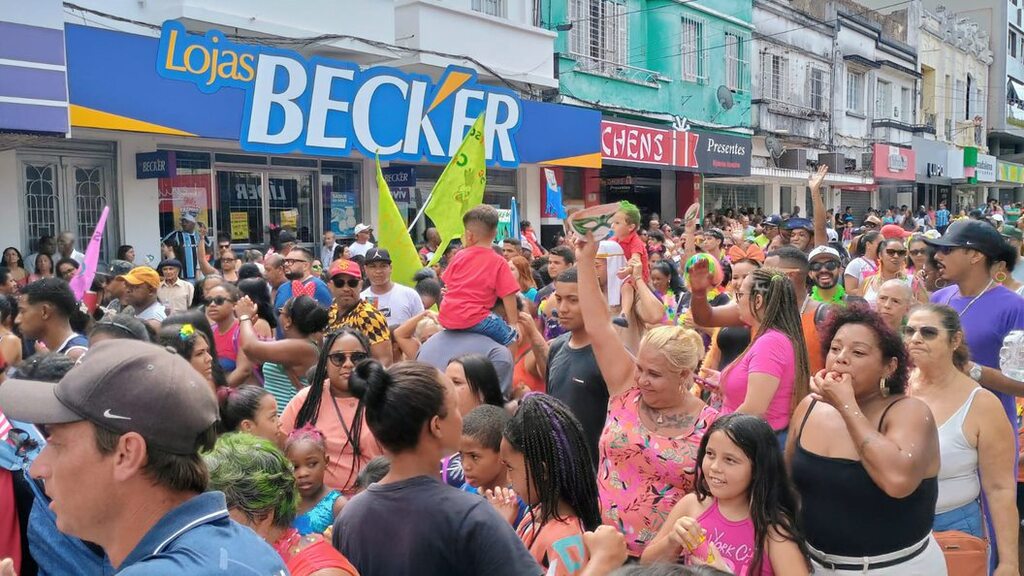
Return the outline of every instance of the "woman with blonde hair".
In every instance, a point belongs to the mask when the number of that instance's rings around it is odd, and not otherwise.
[[[658,326],[644,334],[634,360],[618,337],[612,324],[607,303],[599,287],[594,263],[598,244],[590,237],[578,240],[577,263],[580,312],[603,380],[607,383],[609,396],[607,418],[599,443],[598,482],[604,523],[613,526],[625,535],[629,554],[637,559],[657,533],[674,505],[686,494],[693,491],[697,451],[704,434],[719,413],[689,392],[700,360],[705,352],[702,337],[695,331],[678,326]]]

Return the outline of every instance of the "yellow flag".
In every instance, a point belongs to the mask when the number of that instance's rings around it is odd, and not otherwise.
[[[432,220],[440,235],[441,241],[430,264],[435,263],[441,258],[451,240],[462,236],[463,230],[462,216],[470,209],[482,203],[486,181],[485,146],[483,134],[484,116],[482,113],[476,120],[456,152],[434,186],[431,197],[424,212]]]
[[[392,281],[411,287],[414,287],[413,276],[422,267],[420,258],[406,227],[405,222],[384,178],[378,156],[376,160],[378,190],[379,194],[379,224],[377,228],[378,247],[388,251],[392,261]]]

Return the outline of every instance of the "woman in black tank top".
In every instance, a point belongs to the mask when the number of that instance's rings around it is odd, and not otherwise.
[[[825,369],[813,377],[811,396],[802,401],[793,416],[786,454],[802,504],[799,515],[818,574],[946,574],[945,558],[931,534],[936,500],[939,453],[937,429],[927,405],[917,399],[904,396],[908,375],[907,355],[900,337],[890,330],[876,313],[859,305],[837,310],[822,340],[827,343]]]

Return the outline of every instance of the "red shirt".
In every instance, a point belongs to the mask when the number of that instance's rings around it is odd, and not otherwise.
[[[641,260],[643,277],[645,282],[650,282],[650,275],[648,257],[646,246],[635,231],[629,234],[624,240],[617,237],[613,237],[616,242],[621,246],[624,252],[625,258],[628,261],[633,254],[639,254]]]
[[[509,268],[507,261],[488,247],[472,246],[461,250],[455,255],[442,275],[446,290],[440,309],[439,320],[445,329],[464,329],[472,327],[484,320],[491,311],[498,299],[519,292],[519,286]]]

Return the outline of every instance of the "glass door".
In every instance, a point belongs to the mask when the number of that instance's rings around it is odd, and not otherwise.
[[[262,191],[263,171],[227,170],[217,170],[216,177],[218,204],[217,217],[217,230],[230,235],[232,243],[247,246],[264,244],[266,238],[266,232],[264,228],[266,220]]]
[[[269,191],[268,197],[269,223],[294,232],[299,242],[303,244],[315,242],[319,235],[316,230],[314,203],[314,175],[310,173],[302,173],[270,171],[268,175]]]
[[[227,168],[217,170],[216,175],[218,204],[217,217],[217,230],[230,235],[232,243],[241,248],[253,246],[262,248],[270,242],[269,229],[271,225],[292,231],[301,243],[312,243],[318,240],[314,192],[315,173],[308,172],[273,171]]]

